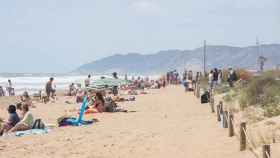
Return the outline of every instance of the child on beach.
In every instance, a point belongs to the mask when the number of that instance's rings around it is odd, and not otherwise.
[[[14,105],[10,105],[8,108],[9,117],[7,122],[5,123],[4,124],[2,128],[0,130],[0,136],[4,134],[3,133],[7,132],[8,131],[14,127],[20,120],[20,119],[16,112],[16,106]]]

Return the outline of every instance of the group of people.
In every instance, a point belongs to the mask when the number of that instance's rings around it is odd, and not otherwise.
[[[15,105],[9,105],[7,111],[9,115],[9,116],[6,122],[4,122],[0,129],[0,136],[1,136],[5,133],[20,131],[24,131],[27,130],[32,129],[34,121],[34,118],[32,114],[29,110],[30,106],[29,105],[22,102],[23,103],[18,103]]]
[[[218,70],[217,68],[212,69],[214,70],[210,70],[210,74],[209,72],[208,77],[209,87],[212,88],[216,87],[216,86],[221,84],[222,82],[223,75],[222,70]]]
[[[172,70],[174,71],[167,72],[166,77],[167,83],[170,84],[179,84],[180,82],[179,74],[177,70]]]
[[[218,68],[214,68],[213,71],[212,69],[208,75],[209,87],[211,88],[215,88],[216,86],[221,84],[224,77],[223,71],[221,70],[216,69]],[[238,77],[236,72],[233,68],[229,68],[228,71],[226,78],[229,86],[232,87],[234,87],[234,81],[235,83],[238,79]]]
[[[3,87],[4,86],[0,86],[0,97],[3,96],[5,96],[7,91],[8,96],[14,96],[15,94],[15,93],[11,80],[9,79],[7,83],[6,90],[6,92]]]
[[[195,84],[199,81],[201,74],[201,72],[197,72],[196,75],[194,75],[192,70],[189,71],[185,70],[182,75],[182,82],[185,88],[185,91],[193,91],[195,88]]]

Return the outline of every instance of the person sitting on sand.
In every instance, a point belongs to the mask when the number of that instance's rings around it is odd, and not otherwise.
[[[27,91],[25,91],[21,97],[20,95],[21,102],[24,104],[28,105],[30,108],[32,105],[32,100]]]
[[[5,123],[4,124],[2,128],[0,130],[0,136],[4,134],[2,133],[4,133],[8,131],[14,127],[20,120],[20,119],[16,111],[16,106],[14,105],[10,105],[7,110],[9,114],[9,117],[7,122]]]
[[[27,130],[32,129],[33,123],[34,123],[34,119],[32,114],[29,110],[29,106],[27,104],[23,104],[21,108],[22,108],[23,117],[21,121],[14,126],[9,132],[23,131]]]
[[[76,103],[82,103],[83,101],[84,96],[86,96],[86,92],[81,89],[80,88],[77,92],[76,97]]]
[[[95,95],[95,108],[96,108],[98,112],[105,112],[105,101],[103,96],[101,92],[96,92]]]

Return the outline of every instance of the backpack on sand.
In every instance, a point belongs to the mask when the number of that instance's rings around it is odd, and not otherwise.
[[[32,129],[45,129],[45,125],[42,121],[41,119],[36,119],[34,123],[33,124]]]

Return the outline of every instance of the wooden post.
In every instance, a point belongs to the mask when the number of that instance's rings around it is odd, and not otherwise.
[[[213,91],[210,99],[210,104],[212,113],[215,113],[214,102],[214,98]]]
[[[235,136],[234,135],[234,131],[233,120],[234,118],[232,113],[230,111],[229,118],[229,137]]]
[[[200,83],[198,83],[197,88],[197,98],[200,99]]]
[[[194,96],[196,96],[197,86],[197,84],[199,83],[195,82],[194,92]]]
[[[270,145],[263,145],[263,150],[262,148],[263,152],[262,150],[263,154],[263,158],[270,158],[271,156],[271,154]]]
[[[246,123],[244,122],[243,121],[240,125],[240,151],[244,151],[246,148],[246,133],[245,135],[246,127]]]
[[[222,115],[224,111],[223,110],[223,103],[224,102],[220,101],[220,112]]]
[[[228,128],[228,111],[224,111],[223,116],[223,126],[224,128]]]
[[[221,107],[219,103],[217,106],[217,121],[220,122],[221,120],[221,116],[220,118],[221,111],[220,113]]]
[[[213,88],[211,88],[210,91],[209,106],[210,104],[212,114],[214,111],[215,113],[214,108],[214,104],[213,106],[214,100],[213,102],[214,98],[213,93]]]

